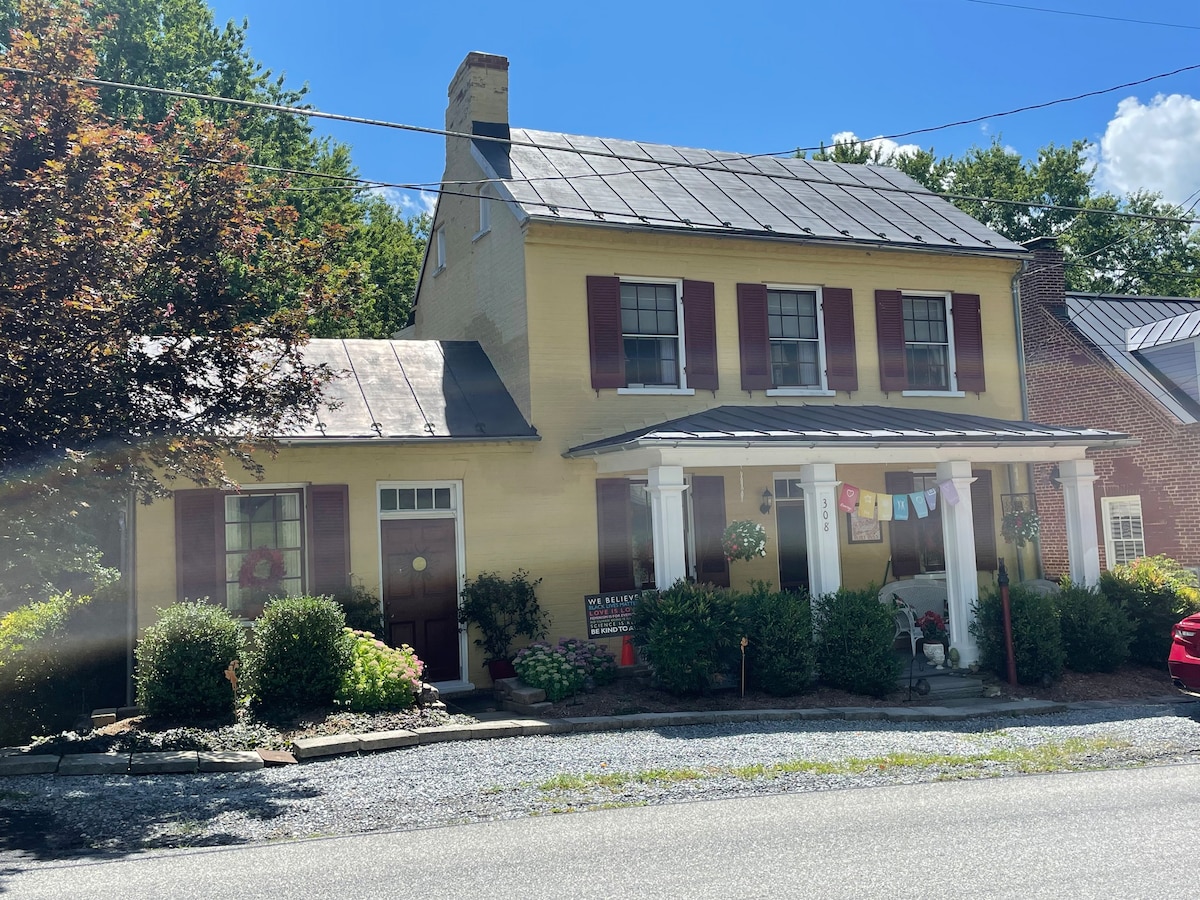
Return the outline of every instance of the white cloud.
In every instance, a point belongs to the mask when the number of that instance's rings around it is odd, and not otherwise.
[[[1135,97],[1126,98],[1118,104],[1114,118],[1110,120],[1097,148],[1090,155],[1097,164],[1097,179],[1102,188],[1122,195],[1139,189],[1160,192],[1169,202],[1182,203],[1200,188],[1200,100],[1181,94],[1160,95],[1144,105]]]
[[[921,148],[915,144],[900,144],[890,139],[879,137],[868,139],[860,139],[854,132],[846,131],[833,134],[832,143],[845,142],[861,142],[873,148],[879,147],[883,161],[889,161],[896,156],[909,156],[918,152]]]
[[[371,188],[371,192],[381,197],[394,207],[406,215],[431,214],[436,206],[437,194],[423,190],[415,192],[392,187]]]

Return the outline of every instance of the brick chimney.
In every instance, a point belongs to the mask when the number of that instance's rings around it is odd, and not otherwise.
[[[1019,280],[1019,291],[1022,319],[1026,322],[1036,321],[1039,317],[1034,314],[1040,309],[1060,318],[1065,314],[1065,273],[1063,252],[1057,247],[1056,239],[1052,237],[1040,237],[1024,242],[1024,246],[1033,252],[1033,258],[1029,262]]]
[[[508,129],[508,78],[509,60],[503,56],[471,51],[460,65],[449,86],[446,116],[446,129],[451,131],[499,136],[498,129],[503,128],[505,137]]]

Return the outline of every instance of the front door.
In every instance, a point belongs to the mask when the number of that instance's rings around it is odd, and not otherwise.
[[[409,644],[425,664],[424,680],[432,682],[460,679],[457,560],[454,518],[435,519],[398,519],[381,521],[381,544],[383,563],[383,598],[388,642],[392,645]]]
[[[810,583],[805,524],[804,505],[803,500],[785,500],[776,503],[780,581],[781,590],[809,589]]]

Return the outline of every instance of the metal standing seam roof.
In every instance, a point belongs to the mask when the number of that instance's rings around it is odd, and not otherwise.
[[[1127,374],[1157,402],[1185,425],[1199,421],[1194,411],[1179,400],[1140,358],[1138,351],[1175,340],[1183,340],[1200,332],[1187,333],[1200,324],[1200,299],[1088,294],[1077,293],[1066,296],[1067,313],[1070,324],[1116,366]]]
[[[321,407],[315,420],[280,437],[290,441],[456,441],[537,440],[537,432],[525,420],[479,344],[472,341],[423,341],[352,339],[314,339],[303,349],[306,363],[326,365],[339,376],[326,387],[325,396],[333,408]]]
[[[510,139],[540,145],[536,147],[477,140],[474,155],[505,200],[515,203],[526,216],[560,221],[855,243],[983,254],[1027,255],[1029,251],[983,225],[894,168],[763,156],[751,158],[732,153],[514,128]]]
[[[937,446],[983,444],[1004,444],[1030,446],[1065,445],[1101,446],[1127,442],[1129,435],[1109,430],[1048,425],[929,410],[868,405],[800,405],[780,406],[726,405],[571,448],[565,456],[589,456],[647,445],[691,446],[796,444],[837,446],[870,445]]]

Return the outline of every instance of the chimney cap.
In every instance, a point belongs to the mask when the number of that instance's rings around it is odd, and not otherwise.
[[[472,67],[498,69],[507,71],[509,67],[509,60],[505,56],[476,51],[470,51],[464,59],[459,69]]]
[[[1043,251],[1052,251],[1057,249],[1057,239],[1052,236],[1040,236],[1022,242],[1023,246],[1034,252]]]

